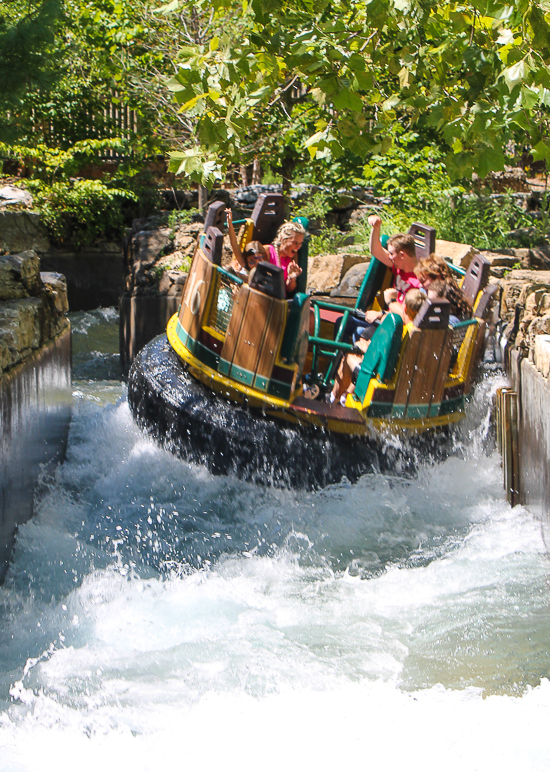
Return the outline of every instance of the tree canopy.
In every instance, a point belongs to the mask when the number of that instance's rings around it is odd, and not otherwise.
[[[185,151],[172,154],[172,170],[209,179],[221,176],[229,163],[258,154],[280,164],[307,153],[312,161],[327,161],[385,152],[391,144],[391,128],[396,121],[434,138],[445,149],[448,172],[458,178],[476,171],[483,177],[490,171],[504,168],[509,142],[529,143],[536,158],[550,159],[547,118],[550,101],[550,3],[520,0],[511,5],[489,0],[466,2],[415,0],[264,0],[220,0],[210,3],[193,3],[200,10],[212,8],[218,19],[219,34],[179,49],[175,75],[168,81],[182,112],[195,121],[194,142]],[[185,0],[174,0],[161,11],[166,14],[192,5]],[[220,23],[231,16],[232,24]]]
[[[455,179],[502,169],[513,146],[528,145],[536,159],[549,160],[548,111],[550,103],[550,1],[518,0],[512,4],[490,0],[453,1],[405,0],[172,0],[166,5],[139,0],[5,0],[0,17],[0,142],[18,137],[23,143],[46,142],[52,129],[65,147],[101,136],[102,127],[90,124],[91,114],[109,124],[104,112],[106,102],[122,103],[136,112],[139,129],[128,141],[143,154],[171,151],[171,169],[206,185],[222,178],[232,164],[247,164],[257,157],[288,180],[299,171],[317,179],[356,176],[372,156],[383,156],[403,135],[416,137],[416,146],[438,145],[447,170]]]

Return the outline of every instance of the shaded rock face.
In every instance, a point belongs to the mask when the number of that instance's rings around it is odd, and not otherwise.
[[[40,277],[40,261],[36,253],[32,251],[26,251],[17,255],[8,255],[0,258],[0,300],[13,300],[36,294],[40,291],[41,286]]]
[[[21,254],[0,256],[0,375],[23,361],[49,341],[59,336],[69,326],[66,314],[68,308],[66,283],[62,275],[40,274],[40,260],[34,251],[27,251]]]
[[[127,371],[138,352],[157,335],[165,331],[168,320],[178,309],[187,276],[187,270],[195,252],[198,237],[203,231],[203,223],[195,222],[170,228],[157,217],[135,220],[124,249],[124,291],[120,299],[120,352],[122,367]]]
[[[133,295],[150,294],[168,294],[175,295],[181,293],[182,284],[177,275],[185,277],[187,272],[180,269],[188,266],[194,254],[198,237],[203,229],[202,223],[191,223],[171,228],[158,224],[158,218],[150,218],[146,220],[136,220],[125,247],[124,256],[124,291]],[[166,273],[171,275],[165,278]]]
[[[13,254],[28,250],[32,250],[40,254],[47,252],[50,247],[49,239],[46,230],[40,221],[40,214],[36,212],[24,211],[3,211],[0,220],[0,251]]]
[[[362,262],[351,267],[345,274],[338,287],[332,290],[331,297],[352,298],[357,298],[369,264],[368,262]]]

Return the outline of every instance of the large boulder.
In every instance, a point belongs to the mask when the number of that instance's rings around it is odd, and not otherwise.
[[[327,294],[339,286],[343,278],[350,268],[360,263],[368,263],[368,257],[349,253],[341,253],[343,254],[323,255],[310,256],[308,260],[308,290],[313,294]]]
[[[330,293],[332,297],[349,298],[357,298],[363,281],[369,265],[367,261],[352,266],[345,274],[339,285],[334,289]]]
[[[0,209],[9,206],[17,206],[32,207],[33,199],[30,193],[25,189],[11,185],[5,185],[0,187]]]

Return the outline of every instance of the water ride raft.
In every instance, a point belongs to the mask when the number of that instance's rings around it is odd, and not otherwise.
[[[344,475],[352,480],[368,470],[409,466],[410,460],[388,436],[429,437],[462,419],[483,350],[494,285],[487,285],[489,265],[482,256],[474,257],[462,281],[463,291],[474,307],[473,318],[450,327],[447,300],[426,301],[412,324],[405,327],[400,316],[388,313],[378,328],[363,359],[354,394],[349,394],[344,405],[326,402],[342,356],[353,349],[349,332],[369,309],[382,310],[384,290],[391,284],[391,270],[372,257],[354,308],[326,302],[304,292],[307,280],[307,243],[298,258],[303,271],[293,298],[286,299],[283,271],[275,265],[261,262],[248,282],[222,268],[221,204],[211,206],[184,290],[180,311],[169,320],[166,334],[141,350],[130,371],[128,386],[130,407],[139,425],[180,456],[205,465],[215,473],[233,473],[241,477],[278,485],[316,487],[339,481]],[[284,215],[284,200],[278,194],[262,195],[241,236],[242,245],[253,239],[270,244]],[[435,229],[416,223],[412,227],[419,258],[435,251]]]

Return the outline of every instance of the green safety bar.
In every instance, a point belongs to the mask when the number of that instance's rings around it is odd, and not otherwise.
[[[314,299],[313,301],[314,319],[314,335],[309,337],[309,341],[313,346],[311,372],[314,377],[317,375],[318,365],[320,356],[330,357],[331,361],[324,376],[321,381],[322,387],[327,387],[333,378],[340,354],[344,352],[350,352],[354,350],[353,344],[344,343],[341,339],[344,333],[349,317],[353,310],[348,307],[344,307]],[[320,314],[321,308],[343,312],[343,317],[337,334],[335,340],[319,337],[321,319]]]
[[[461,267],[457,266],[450,262],[446,261],[448,266],[451,270],[452,271],[462,277],[466,275],[467,271]]]

